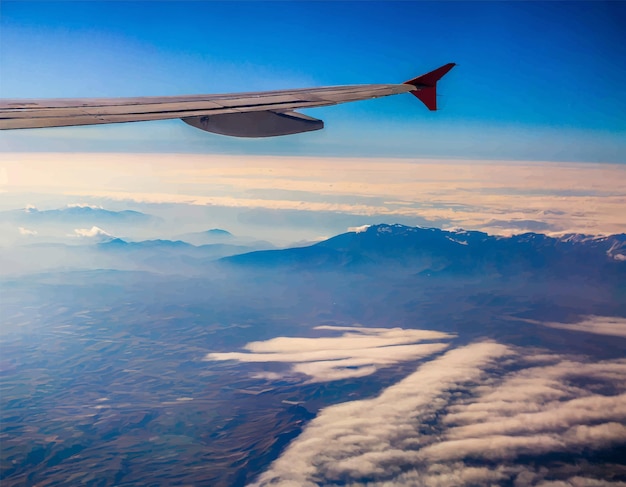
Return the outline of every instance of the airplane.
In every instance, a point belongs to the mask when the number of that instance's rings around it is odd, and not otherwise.
[[[431,111],[437,110],[436,89],[437,82],[454,67],[456,63],[449,63],[430,72],[400,84],[377,84],[338,86],[247,93],[125,98],[31,99],[10,99],[0,100],[0,130],[74,126],[171,119],[179,118],[187,124],[202,130],[223,135],[254,138],[279,136],[319,130],[325,126],[323,121],[294,111],[295,109],[328,106],[349,102],[405,93],[412,93]]]

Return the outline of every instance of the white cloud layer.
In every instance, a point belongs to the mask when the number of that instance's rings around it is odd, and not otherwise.
[[[205,359],[209,361],[235,360],[240,362],[259,363],[280,362],[293,364],[290,372],[310,376],[312,382],[321,382],[366,376],[374,373],[379,367],[386,367],[402,362],[420,359],[444,350],[448,345],[444,343],[419,343],[424,341],[445,340],[455,337],[446,333],[424,330],[329,326],[317,326],[317,330],[343,332],[341,336],[312,338],[279,337],[266,341],[249,343],[244,348],[247,352],[209,353]],[[266,376],[261,373],[255,377],[276,378],[274,374]]]
[[[510,482],[517,487],[532,486],[573,486],[624,485],[606,478],[595,478],[603,467],[596,468],[593,475],[582,470],[586,462],[573,462],[558,476],[547,468],[519,460],[520,455],[539,456],[550,453],[580,453],[626,444],[626,359],[591,362],[573,361],[557,355],[539,354],[525,357],[519,350],[488,341],[458,348],[421,366],[412,374],[372,399],[348,402],[324,408],[253,486],[311,486],[340,484],[378,486],[428,486],[499,485]]]
[[[230,156],[210,154],[157,154],[5,153],[0,164],[0,174],[4,171],[11,182],[9,190],[69,195],[79,199],[85,196],[155,203],[175,203],[233,208],[344,213],[373,217],[380,221],[400,218],[418,218],[432,223],[506,234],[541,228],[560,234],[569,233],[609,234],[623,232],[626,224],[626,166],[622,164],[598,164],[430,159]],[[98,191],[94,190],[93,180],[98,180]]]

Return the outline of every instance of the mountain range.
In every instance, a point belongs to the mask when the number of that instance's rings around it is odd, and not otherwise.
[[[199,275],[215,266],[257,271],[276,270],[295,272],[332,272],[367,273],[380,276],[399,275],[435,277],[473,277],[501,279],[523,276],[564,279],[581,278],[591,282],[612,282],[617,284],[626,282],[626,234],[599,237],[575,234],[553,237],[535,233],[528,233],[506,237],[489,235],[482,232],[405,226],[398,224],[380,224],[367,227],[361,231],[345,233],[312,245],[276,250],[267,250],[272,245],[266,242],[241,240],[225,231],[219,231],[218,243],[195,245],[179,240],[148,240],[132,242],[104,235],[85,245],[70,245],[55,243],[43,243],[19,246],[6,253],[3,260],[36,264],[27,266],[33,270],[48,268],[84,268],[138,269]],[[197,233],[211,236],[213,231]],[[16,270],[20,265],[6,265]]]
[[[224,258],[221,262],[232,265],[250,267],[290,267],[296,269],[316,270],[339,268],[358,271],[364,271],[375,267],[380,270],[391,269],[395,272],[438,274],[479,274],[508,275],[527,272],[569,275],[581,274],[586,275],[602,272],[623,274],[626,270],[626,234],[597,237],[575,234],[553,237],[535,233],[527,233],[510,237],[493,236],[482,232],[461,230],[449,231],[434,228],[412,227],[397,224],[393,225],[382,224],[368,227],[363,231],[345,233],[307,247],[253,252]]]

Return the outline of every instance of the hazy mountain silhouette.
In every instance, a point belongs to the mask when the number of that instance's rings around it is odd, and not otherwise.
[[[11,221],[24,224],[47,224],[51,223],[82,224],[92,225],[117,223],[122,224],[139,224],[154,223],[160,221],[161,219],[152,215],[132,210],[113,211],[98,207],[82,205],[73,205],[62,208],[47,210],[40,210],[36,208],[30,207],[18,210],[12,210],[0,212],[0,220]]]
[[[505,276],[528,272],[566,276],[581,274],[599,277],[603,273],[626,273],[626,233],[604,237],[591,237],[583,235],[569,235],[559,238],[554,238],[541,234],[527,233],[510,237],[492,236],[478,231],[446,231],[440,229],[381,224],[371,226],[364,231],[345,233],[307,247],[279,250],[261,251],[224,258],[221,262],[237,266],[254,267],[290,267],[311,270],[328,270],[340,268],[359,271],[375,268],[411,273],[422,272],[433,274],[489,274]]]
[[[181,240],[192,244],[198,246],[221,243],[248,247],[251,250],[267,250],[276,248],[269,242],[250,237],[234,235],[230,232],[224,229],[218,228],[215,228],[204,231],[194,232],[177,235],[173,238],[176,240]]]

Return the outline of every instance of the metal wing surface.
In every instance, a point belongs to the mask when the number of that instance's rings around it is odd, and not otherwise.
[[[430,73],[401,84],[371,84],[230,94],[189,95],[179,96],[123,98],[29,99],[0,100],[0,130],[88,125],[172,119],[181,119],[192,126],[211,132],[244,137],[265,137],[322,129],[324,122],[293,111],[302,108],[320,107],[405,93],[414,93],[431,111],[436,109],[436,82],[455,65],[451,63]]]

